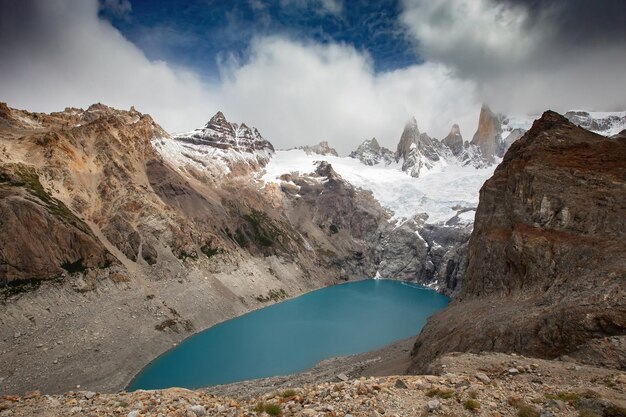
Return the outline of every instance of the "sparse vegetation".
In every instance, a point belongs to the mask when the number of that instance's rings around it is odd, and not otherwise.
[[[7,166],[13,168],[13,175],[6,172],[0,172],[0,183],[6,183],[12,186],[18,187],[22,187],[30,194],[39,200],[47,210],[87,234],[93,236],[91,230],[84,222],[74,215],[72,211],[61,201],[53,197],[43,188],[38,175],[34,169],[20,164]]]
[[[578,414],[578,417],[602,417],[601,415],[592,410],[586,409],[582,409],[584,410],[580,410]]]
[[[261,246],[268,247],[275,243],[275,236],[277,232],[277,228],[273,225],[271,221],[265,213],[253,209],[250,214],[243,215],[244,220],[250,225],[256,241],[258,241]]]
[[[213,257],[214,256],[220,252],[220,248],[214,248],[208,243],[207,243],[200,247],[202,253],[203,253],[209,258]]]
[[[289,398],[293,397],[297,395],[296,391],[292,389],[288,389],[281,392],[280,396],[284,398]]]
[[[427,391],[426,394],[429,397],[438,397],[444,399],[448,399],[452,397],[453,395],[453,391],[451,390],[443,390],[438,388],[434,388]]]
[[[171,319],[167,319],[160,323],[156,325],[155,326],[155,330],[160,331],[164,331],[169,328],[174,328],[177,324],[176,320],[169,318]]]
[[[272,416],[279,416],[282,414],[280,406],[277,404],[269,403],[265,403],[261,401],[261,402],[257,403],[255,407],[251,410],[257,413],[262,413],[264,412]]]
[[[177,258],[183,261],[190,259],[197,260],[198,256],[196,252],[195,251],[189,252],[185,251],[184,249],[180,249],[178,253]]]
[[[581,401],[580,400],[580,395],[576,393],[564,392],[560,392],[556,394],[545,394],[546,399],[554,399],[566,402],[572,404],[576,404]]]
[[[517,416],[520,417],[539,417],[540,415],[538,411],[533,407],[529,405],[521,405],[518,410]]]
[[[468,410],[473,411],[480,409],[480,405],[477,400],[472,399],[468,399],[463,403],[463,407]]]
[[[277,404],[265,404],[264,409],[264,410],[268,415],[273,416],[280,416],[281,414],[281,409],[279,405]]]
[[[248,246],[248,241],[245,235],[241,229],[237,228],[233,239],[240,247],[244,248]]]
[[[329,226],[329,230],[331,234],[335,234],[339,232],[339,228],[336,225],[332,224]]]
[[[262,302],[267,302],[271,301],[275,302],[284,299],[288,297],[288,295],[285,290],[281,288],[281,289],[277,290],[273,289],[269,290],[267,296],[260,295],[256,297],[257,301]]]

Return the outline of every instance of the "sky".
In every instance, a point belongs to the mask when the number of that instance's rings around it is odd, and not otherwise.
[[[623,0],[257,0],[19,0],[0,0],[0,100],[14,107],[37,111],[57,111],[67,107],[86,107],[98,101],[124,110],[134,106],[141,112],[148,113],[169,132],[183,132],[202,126],[219,109],[232,121],[254,126],[279,149],[327,140],[342,154],[347,154],[364,140],[375,136],[384,146],[394,149],[406,121],[414,115],[421,130],[442,139],[457,122],[465,139],[470,140],[476,128],[480,106],[484,103],[504,114],[538,114],[549,108],[561,112],[573,109],[607,111],[626,110],[626,4]]]

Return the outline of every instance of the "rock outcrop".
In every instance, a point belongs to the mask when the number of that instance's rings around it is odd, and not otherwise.
[[[269,294],[295,295],[344,280],[373,276],[376,271],[375,249],[390,217],[370,195],[345,182],[326,164],[320,164],[315,173],[298,175],[280,186],[254,180],[272,153],[272,146],[253,129],[227,122],[221,113],[193,134],[172,138],[149,117],[133,109],[124,112],[97,103],[86,110],[69,108],[52,114],[32,113],[0,106],[0,294],[4,301],[0,305],[0,348],[6,361],[15,365],[9,374],[1,373],[0,392],[17,392],[37,388],[58,392],[83,383],[94,389],[121,389],[145,364],[193,332],[263,305]]]
[[[480,150],[485,161],[489,163],[494,163],[497,156],[499,155],[501,139],[500,137],[502,132],[501,125],[503,117],[492,112],[488,106],[483,105],[481,109],[477,130],[472,139],[471,144],[477,146]]]
[[[338,156],[337,151],[329,145],[328,141],[321,141],[320,143],[315,145],[309,146],[302,146],[298,148],[304,151],[307,155],[316,154],[324,156],[330,155],[331,156]]]
[[[464,142],[458,124],[454,124],[451,129],[448,135],[442,140],[443,144],[449,147],[453,155],[458,157],[463,151],[464,146]]]
[[[448,351],[502,351],[549,358],[567,355],[589,362],[597,358],[624,358],[623,343],[604,343],[605,337],[626,338],[626,261],[622,255],[626,232],[623,220],[626,216],[626,141],[609,139],[575,126],[562,116],[549,111],[534,123],[530,131],[512,145],[492,177],[483,186],[468,251],[468,264],[462,289],[457,298],[448,308],[432,317],[417,339],[413,352],[413,370],[424,369],[433,358]],[[625,368],[624,360],[607,360],[605,364]],[[602,355],[584,356],[590,350],[603,349]]]
[[[613,136],[626,128],[626,112],[610,113],[579,111],[567,111],[564,115],[570,122],[583,128],[606,136]]]
[[[387,165],[391,164],[393,161],[395,156],[393,152],[385,147],[381,147],[375,137],[371,139],[366,140],[354,151],[350,153],[349,157],[360,160],[364,164],[370,166],[376,165],[380,163]]]
[[[73,272],[94,272],[89,276],[95,279],[98,275],[97,271],[113,263],[114,258],[93,234],[88,226],[61,202],[48,194],[43,188],[35,171],[21,164],[0,165],[0,265],[0,284],[14,286],[23,283],[33,284],[37,281],[58,278]]]
[[[395,156],[396,162],[402,161],[402,170],[406,172],[413,177],[419,177],[422,168],[429,169],[433,168],[436,164],[445,158],[446,152],[451,152],[448,148],[438,140],[430,137],[427,133],[420,133],[417,124],[416,120],[413,116],[406,124],[398,144]]]
[[[226,175],[237,176],[250,174],[265,166],[271,157],[274,151],[272,144],[261,136],[257,129],[248,127],[245,123],[238,124],[229,122],[222,112],[217,112],[203,128],[169,137],[164,137],[154,142],[155,149],[165,158],[169,160],[192,176],[203,182],[219,183]]]

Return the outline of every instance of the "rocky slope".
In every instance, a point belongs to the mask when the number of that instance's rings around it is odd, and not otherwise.
[[[471,144],[477,146],[480,150],[482,155],[486,162],[490,163],[494,163],[496,158],[500,152],[500,146],[502,130],[501,126],[504,116],[493,113],[489,107],[483,104],[480,113],[477,130],[472,139]]]
[[[395,156],[393,152],[385,147],[381,147],[375,137],[369,140],[366,140],[354,151],[350,153],[349,157],[360,160],[364,164],[370,166],[376,165],[381,163],[388,165],[392,163]]]
[[[444,145],[438,140],[432,138],[425,133],[420,133],[415,118],[411,118],[406,124],[397,147],[395,158],[397,163],[402,161],[402,170],[406,172],[413,177],[420,177],[420,172],[424,169],[431,169],[445,160],[447,155],[450,151],[448,147]]]
[[[417,339],[413,352],[413,370],[423,370],[436,356],[449,351],[491,351],[514,352],[546,358],[568,355],[587,362],[626,369],[626,261],[622,255],[626,232],[623,220],[626,216],[626,142],[621,139],[609,139],[578,127],[556,113],[546,112],[523,137],[513,144],[491,178],[483,186],[468,251],[468,264],[463,286],[457,298],[448,308],[432,317]]]
[[[264,139],[256,128],[250,128],[244,123],[239,124],[229,122],[222,112],[217,112],[204,127],[193,131],[176,135],[171,138],[164,138],[154,142],[156,150],[178,168],[182,168],[190,175],[204,182],[214,183],[219,182],[225,175],[245,175],[253,172],[266,165],[274,150],[270,142]]]
[[[300,149],[304,151],[308,155],[315,154],[325,156],[327,155],[338,156],[337,151],[329,145],[328,141],[321,141],[320,143],[315,145],[309,146],[302,146],[295,149]]]
[[[177,388],[155,391],[139,391],[131,393],[101,394],[91,391],[72,391],[63,395],[43,396],[38,392],[30,392],[22,397],[6,396],[0,401],[0,413],[17,417],[29,416],[87,415],[94,416],[124,416],[128,417],[170,415],[193,417],[245,415],[249,416],[276,415],[313,417],[330,415],[366,417],[372,416],[441,415],[470,416],[474,415],[523,416],[622,416],[626,414],[626,374],[588,366],[581,367],[565,362],[545,361],[499,354],[477,355],[446,355],[437,365],[442,371],[437,375],[377,377],[353,379],[341,374],[331,380],[300,386],[291,386],[259,394],[246,393],[233,396],[217,396],[204,390],[191,391]]]
[[[1,212],[0,291],[0,353],[13,366],[0,368],[0,392],[18,392],[34,388],[57,393],[79,384],[94,389],[119,389],[151,359],[193,332],[274,301],[266,296],[274,291],[291,297],[326,285],[371,274],[374,266],[364,255],[372,252],[378,239],[377,226],[385,227],[387,215],[375,200],[334,175],[330,166],[296,180],[301,193],[293,196],[289,188],[269,185],[253,179],[272,153],[272,147],[254,128],[228,123],[220,112],[202,129],[171,138],[149,117],[134,110],[116,110],[98,103],[86,110],[71,109],[47,115],[0,107],[0,208]]]

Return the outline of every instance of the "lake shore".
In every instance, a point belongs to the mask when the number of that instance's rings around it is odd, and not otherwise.
[[[374,377],[394,375],[403,375],[406,371],[410,364],[410,352],[413,346],[416,336],[397,341],[381,348],[358,354],[331,358],[322,361],[306,371],[287,375],[243,381],[230,384],[212,386],[202,389],[206,392],[214,395],[241,398],[246,398],[263,395],[270,392],[310,384],[318,384],[328,382],[340,382],[344,376],[353,379],[364,377]]]

